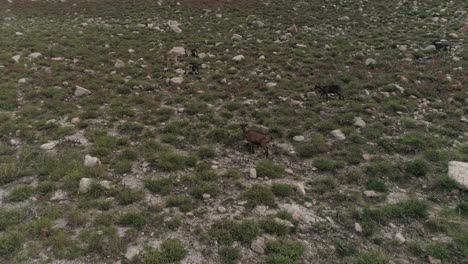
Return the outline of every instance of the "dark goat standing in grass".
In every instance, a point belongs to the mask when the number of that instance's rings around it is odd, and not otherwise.
[[[435,40],[433,41],[432,42],[432,43],[435,47],[437,51],[441,51],[439,50],[446,51],[451,51],[451,47],[452,48],[450,43],[446,42],[442,42]]]
[[[191,49],[189,54],[187,48],[185,51],[187,56],[190,56],[198,58],[199,57],[198,54],[198,50],[196,49]]]
[[[339,98],[339,99],[343,100],[344,98],[343,93],[342,95],[342,90],[341,86],[337,85],[315,85],[314,89],[320,94],[320,98],[321,97],[324,95],[326,95],[328,101],[328,94],[337,94]]]
[[[191,63],[193,64],[190,64],[189,69],[190,67],[190,71],[187,73],[194,75],[198,75],[200,72],[200,65],[195,63]]]
[[[252,154],[256,153],[255,152],[254,145],[258,145],[264,149],[266,158],[268,158],[269,155],[268,148],[267,144],[271,141],[272,141],[272,136],[266,133],[261,132],[253,130],[246,130],[247,124],[242,124],[239,126],[241,126],[243,133],[244,139],[248,142],[249,146],[249,152]]]

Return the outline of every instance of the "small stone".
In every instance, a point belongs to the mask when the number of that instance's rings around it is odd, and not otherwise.
[[[427,46],[421,50],[425,51],[435,51],[436,49],[435,45],[429,45]]]
[[[205,192],[202,196],[204,200],[207,200],[211,198],[210,194],[206,193]]]
[[[129,246],[126,251],[125,256],[125,257],[127,260],[131,260],[135,258],[140,252],[140,247],[136,246]]]
[[[32,59],[36,59],[42,57],[42,54],[38,52],[33,53],[29,54],[29,55],[28,57]]]
[[[286,171],[285,172],[291,175],[294,174],[293,170],[289,168],[288,168],[284,170]]]
[[[232,34],[234,35],[230,38],[233,40],[238,41],[242,40],[242,36],[238,34]]]
[[[246,58],[242,55],[238,55],[232,58],[234,61],[238,61],[238,62],[243,60]]]
[[[397,240],[400,245],[405,243],[406,240],[400,232],[399,232],[395,235],[395,239]]]
[[[178,34],[182,33],[182,31],[179,27],[174,25],[175,26],[170,26],[170,29],[174,32]]]
[[[91,93],[91,91],[80,86],[76,85],[75,88],[76,88],[74,94],[77,97],[81,97],[86,95],[90,95]]]
[[[71,119],[71,123],[73,124],[77,124],[81,122],[81,119],[79,117],[75,117]]]
[[[296,136],[294,136],[293,139],[293,141],[297,142],[301,142],[305,140],[305,137],[300,135]]]
[[[277,86],[277,83],[273,82],[268,82],[266,85],[267,88],[272,88]]]
[[[448,176],[457,182],[462,189],[468,190],[468,163],[464,162],[454,161],[450,161],[448,164]]]
[[[50,201],[57,201],[66,200],[68,196],[68,193],[61,190],[57,190],[57,192],[56,190],[50,199]]]
[[[331,135],[336,139],[340,141],[342,141],[346,140],[346,137],[343,132],[339,129],[331,131]]]
[[[111,189],[111,184],[113,184],[109,181],[107,180],[103,180],[99,182],[100,185],[106,189],[109,190]]]
[[[217,209],[219,213],[226,213],[227,211],[227,209],[225,207],[221,206],[220,205]]]
[[[265,246],[265,241],[263,237],[259,237],[251,243],[251,250],[259,254],[264,254],[266,245]]]
[[[18,84],[26,84],[28,80],[27,78],[22,78],[18,80]]]
[[[249,171],[250,178],[252,179],[256,179],[257,177],[257,175],[256,168],[251,168]]]
[[[376,64],[376,60],[372,58],[368,58],[367,60],[366,58],[365,65],[367,66]]]
[[[91,155],[87,155],[85,156],[84,165],[87,167],[93,167],[101,165],[101,161],[98,158],[90,156]]]
[[[440,259],[434,258],[430,256],[428,256],[428,260],[430,264],[442,264],[442,261]]]
[[[294,185],[297,191],[301,196],[305,196],[306,194],[305,188],[303,183],[295,183]]]
[[[379,193],[378,195],[375,191],[371,190],[366,190],[365,192],[364,190],[364,195],[368,198],[372,198],[379,197]]]
[[[79,192],[82,193],[87,193],[91,187],[92,181],[90,178],[81,178],[79,185]]]
[[[459,37],[458,34],[454,33],[450,33],[448,36],[452,38],[457,39]]]
[[[340,21],[349,21],[350,20],[349,16],[344,16],[337,19]]]
[[[41,145],[40,148],[43,150],[51,150],[59,143],[56,141],[51,141],[53,142],[49,142]]]
[[[167,53],[170,54],[185,55],[185,51],[186,52],[184,47],[174,47]]]
[[[170,84],[174,86],[181,85],[183,83],[184,79],[181,77],[175,77],[171,79],[170,80]]]
[[[356,222],[355,225],[355,231],[359,233],[362,233],[363,231],[363,230],[360,224]]]
[[[353,125],[357,127],[364,128],[366,125],[365,121],[360,117],[356,117],[355,116]]]
[[[19,63],[19,61],[21,57],[21,55],[16,55],[11,58],[14,62],[15,60],[15,63]]]
[[[118,69],[126,67],[125,66],[125,64],[122,60],[118,59],[117,59],[114,65],[114,67]]]

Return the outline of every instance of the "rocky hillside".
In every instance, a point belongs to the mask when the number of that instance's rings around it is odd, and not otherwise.
[[[0,0],[0,263],[155,263],[246,263],[288,264],[303,263],[379,264],[384,263],[468,263],[468,102],[468,2],[464,0],[369,1],[357,0],[131,0]],[[240,125],[259,132],[247,139],[264,144],[270,138],[268,159],[260,145],[251,154]]]

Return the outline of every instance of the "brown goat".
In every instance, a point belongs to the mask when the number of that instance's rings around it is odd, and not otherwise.
[[[242,124],[239,126],[241,126],[243,133],[244,139],[248,142],[249,146],[249,152],[252,154],[256,153],[255,152],[255,145],[259,145],[261,148],[265,150],[265,155],[267,159],[269,155],[268,149],[268,145],[267,145],[271,140],[272,142],[272,136],[266,133],[261,132],[253,130],[246,130],[247,124]]]

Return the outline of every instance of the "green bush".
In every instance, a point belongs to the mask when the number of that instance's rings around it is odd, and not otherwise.
[[[186,195],[172,195],[174,196],[169,196],[166,200],[166,207],[177,207],[183,212],[187,212],[191,210],[192,210],[192,201],[190,197]]]
[[[143,263],[148,264],[166,264],[179,263],[187,256],[187,251],[179,240],[165,240],[161,245],[159,250],[150,250],[144,253],[142,259],[143,259]]]
[[[249,207],[254,207],[258,205],[264,205],[272,207],[276,206],[275,199],[273,192],[268,188],[260,185],[254,185],[244,193],[244,197],[247,199]]]
[[[294,189],[291,185],[287,184],[276,183],[272,185],[271,189],[275,196],[280,197],[286,197],[290,196],[294,194]]]
[[[7,256],[12,255],[19,251],[22,245],[22,240],[20,236],[16,233],[11,233],[7,232],[9,233],[1,233],[0,236],[0,256]]]
[[[239,249],[230,247],[224,247],[220,249],[218,253],[220,257],[221,263],[226,264],[236,264],[240,260],[241,256]]]
[[[119,220],[119,224],[133,226],[139,229],[146,225],[147,221],[147,217],[146,216],[143,212],[135,211],[133,212],[128,212],[121,215]]]
[[[168,178],[155,179],[151,179],[145,180],[144,185],[149,191],[163,195],[167,195],[172,191],[174,184],[174,182],[172,178],[166,177]]]
[[[417,160],[410,161],[405,164],[405,171],[408,173],[417,177],[421,177],[426,175],[428,173],[429,169],[429,165],[425,161],[417,159]]]
[[[34,190],[31,186],[27,185],[22,185],[24,186],[19,186],[11,190],[7,197],[8,200],[12,202],[18,202],[26,200],[33,194]]]
[[[291,240],[281,239],[282,240],[271,241],[267,243],[266,248],[266,252],[268,255],[266,262],[268,264],[286,264],[301,263],[300,260],[305,250],[304,246],[299,242]]]
[[[266,177],[268,177],[274,179],[282,177],[284,172],[284,167],[281,165],[275,164],[273,161],[269,160],[262,160],[258,162],[257,163],[256,168],[257,172],[257,176],[261,178]]]

